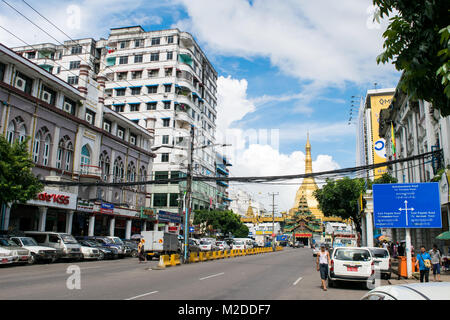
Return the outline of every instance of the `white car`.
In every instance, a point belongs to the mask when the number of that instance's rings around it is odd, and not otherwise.
[[[26,249],[20,247],[13,241],[7,238],[3,237],[1,238],[0,239],[0,246],[5,250],[10,252],[7,254],[13,256],[13,263],[23,264],[27,264],[29,260],[31,257],[30,251]]]
[[[382,286],[376,288],[370,291],[365,295],[363,296],[361,300],[450,300],[450,282],[436,282],[434,283],[415,283],[398,285]]]
[[[317,246],[313,248],[312,251],[313,256],[316,257],[317,255],[320,251],[320,247],[317,247]]]
[[[328,285],[329,287],[333,287],[338,281],[352,281],[365,283],[368,289],[373,289],[375,282],[375,265],[374,260],[370,251],[368,248],[350,247],[339,247],[333,249],[331,256],[331,264],[329,268]]]
[[[14,262],[15,258],[12,254],[13,253],[9,250],[4,249],[0,247],[0,265],[8,264],[12,264]]]
[[[390,255],[388,250],[384,248],[369,248],[370,251],[374,260],[375,271],[380,273],[382,277],[386,279],[390,279],[391,277],[391,264]]]
[[[100,250],[97,248],[90,247],[86,246],[81,246],[81,252],[83,256],[83,259],[88,260],[100,260]]]
[[[229,250],[230,248],[230,246],[224,241],[217,241],[216,244],[216,248],[217,246],[220,251],[226,250]]]
[[[54,248],[42,246],[39,246],[35,239],[28,237],[11,237],[11,240],[15,242],[19,246],[30,251],[31,255],[29,261],[30,264],[34,264],[36,261],[40,261],[53,262],[57,259],[57,250]]]
[[[213,249],[212,243],[211,241],[201,240],[199,246],[201,251],[212,251]]]
[[[232,245],[232,249],[237,250],[243,250],[247,249],[245,242],[241,240],[236,240],[238,241],[234,241]]]

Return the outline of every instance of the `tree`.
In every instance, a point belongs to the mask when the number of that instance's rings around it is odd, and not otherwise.
[[[337,180],[326,179],[326,183],[322,188],[315,191],[314,195],[319,204],[319,208],[326,217],[333,216],[337,216],[346,219],[352,219],[358,232],[361,232],[361,217],[358,208],[358,201],[360,194],[365,191],[365,180],[360,178],[356,179],[351,179],[345,176],[345,178]]]
[[[222,234],[226,235],[230,232],[236,237],[247,237],[249,231],[247,227],[241,222],[239,215],[235,214],[231,211],[207,210],[196,210],[194,218],[194,224],[202,224],[206,225],[207,229],[212,229],[216,230],[220,229]]]
[[[29,200],[34,198],[43,188],[43,186],[33,174],[31,170],[34,165],[28,150],[28,139],[20,143],[16,140],[12,145],[6,140],[4,136],[0,135],[0,204],[20,203],[24,203]]]
[[[372,185],[375,184],[383,184],[392,183],[396,183],[399,181],[394,177],[392,176],[388,173],[384,173],[382,176],[376,179],[372,182],[371,180],[369,183],[369,189],[372,189]]]
[[[383,45],[384,51],[377,58],[377,63],[383,63],[392,62],[398,71],[404,71],[398,85],[400,89],[406,93],[413,100],[423,99],[430,102],[444,116],[450,115],[450,55],[449,48],[450,44],[449,37],[450,32],[449,17],[450,2],[446,0],[372,0],[379,11],[375,19],[380,19],[393,13],[396,14],[389,19],[390,23],[383,35],[385,40]]]

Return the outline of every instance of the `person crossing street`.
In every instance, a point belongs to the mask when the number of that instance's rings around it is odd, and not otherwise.
[[[323,291],[327,291],[326,285],[326,281],[328,277],[328,268],[330,264],[330,256],[328,251],[326,250],[325,245],[322,244],[320,247],[320,250],[318,254],[316,259],[317,269],[320,273],[321,280],[322,284]]]
[[[419,266],[420,274],[420,282],[424,282],[425,278],[425,282],[429,282],[429,271],[431,267],[431,258],[430,254],[426,251],[425,246],[421,246],[421,250],[420,254],[417,255],[416,266],[416,267]]]

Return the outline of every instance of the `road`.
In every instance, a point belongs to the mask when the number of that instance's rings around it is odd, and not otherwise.
[[[4,267],[0,268],[0,300],[11,299],[36,299],[89,300],[93,299],[136,300],[267,300],[294,300],[298,299],[305,300],[311,299],[322,300],[341,300],[360,299],[367,291],[362,285],[351,283],[342,285],[338,288],[331,288],[326,291],[321,290],[319,275],[315,268],[315,261],[309,248],[292,249],[287,247],[283,251],[204,262],[167,268],[163,270],[150,270],[157,265],[156,261],[139,264],[137,259],[128,258],[121,260],[82,262],[77,264],[81,271],[81,288],[69,290],[65,284],[70,275],[66,269],[73,264],[69,263],[41,264],[30,266]]]

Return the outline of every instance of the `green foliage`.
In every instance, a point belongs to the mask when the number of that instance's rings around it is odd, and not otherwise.
[[[412,100],[422,99],[431,102],[435,108],[439,109],[443,116],[450,115],[450,70],[449,35],[450,31],[449,18],[450,1],[446,0],[373,0],[373,4],[380,10],[375,20],[395,14],[389,19],[390,23],[383,35],[385,40],[383,45],[384,51],[377,58],[378,63],[392,62],[398,71],[404,71],[399,83],[400,89],[409,95]]]
[[[31,170],[34,165],[28,152],[28,139],[20,143],[16,141],[12,145],[6,140],[4,136],[0,135],[0,203],[24,203],[29,200],[34,198],[43,188],[42,184],[38,180],[33,174]]]
[[[213,229],[218,230],[220,229],[222,233],[226,235],[230,232],[236,237],[247,237],[249,231],[247,227],[241,221],[239,215],[235,214],[231,211],[207,210],[196,210],[194,218],[194,224],[206,224],[207,229]]]
[[[387,173],[384,173],[380,178],[376,179],[372,182],[373,181],[369,181],[369,184],[368,189],[372,189],[372,185],[375,184],[382,184],[393,183],[397,183],[398,181],[396,178]]]

